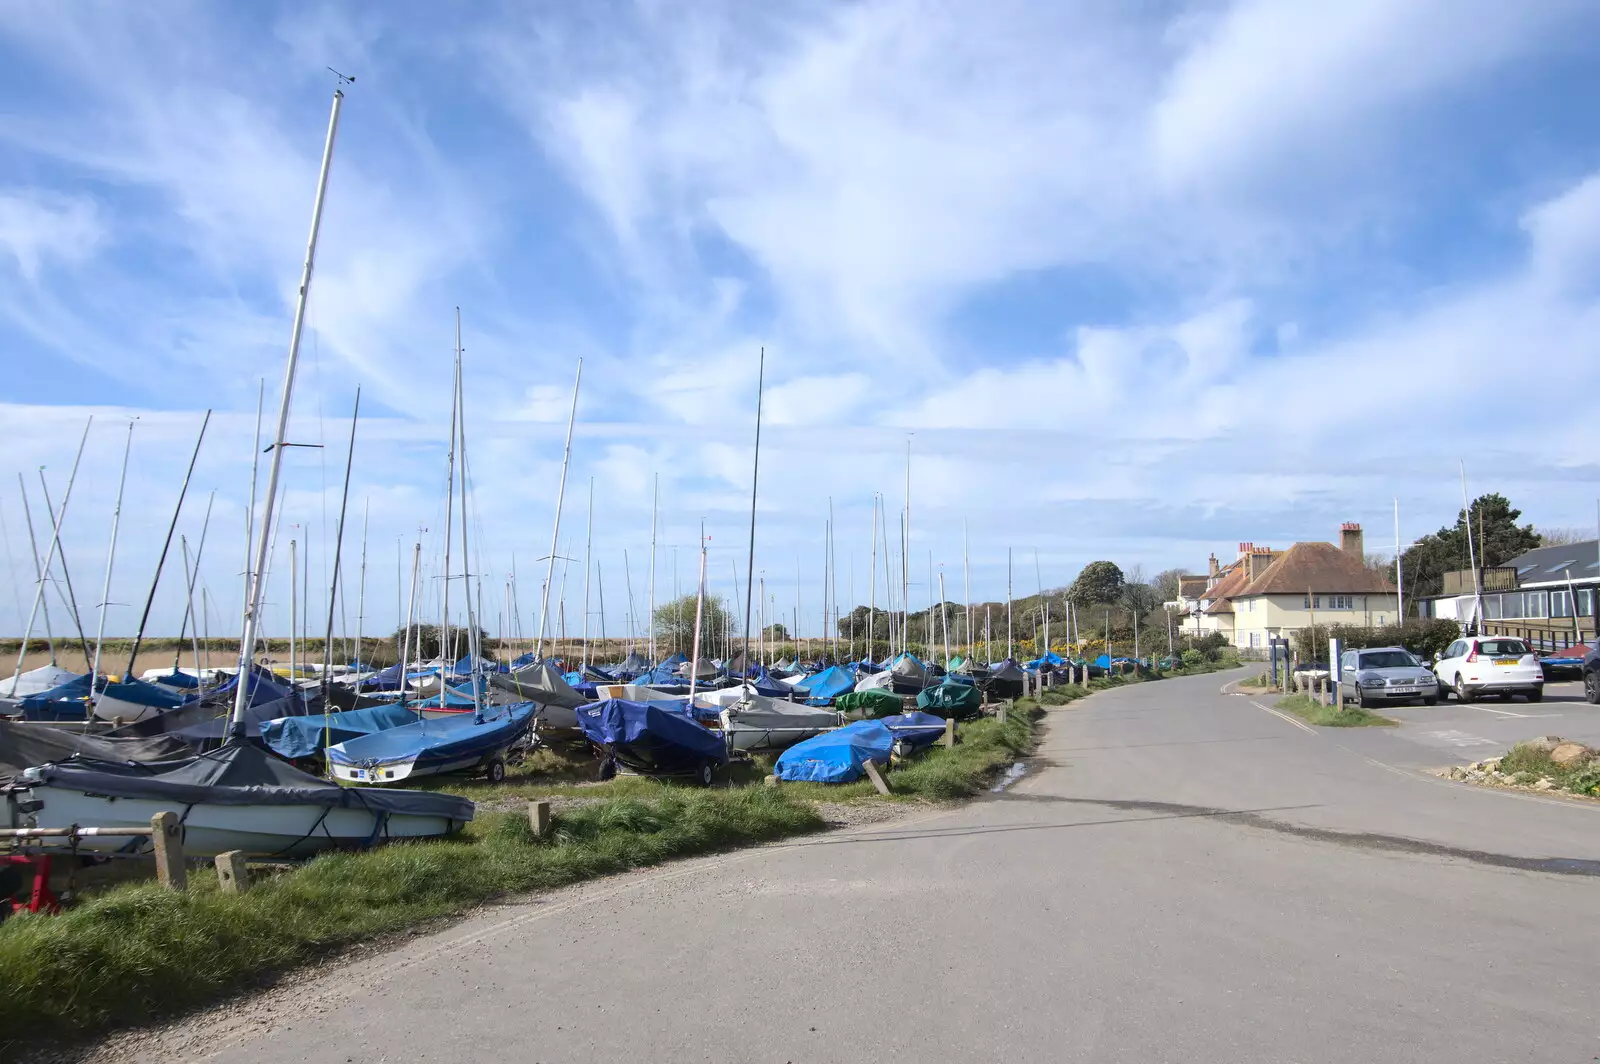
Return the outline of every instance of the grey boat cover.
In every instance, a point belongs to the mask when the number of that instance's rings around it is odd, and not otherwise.
[[[81,728],[60,728],[37,724],[19,724],[0,721],[0,778],[11,776],[29,767],[79,757],[105,761],[142,763],[172,760],[192,756],[193,748],[176,738],[163,735],[151,737],[114,737],[95,734],[84,734]]]
[[[708,659],[702,657],[694,671],[694,677],[701,682],[717,678],[719,671],[718,667]],[[677,671],[679,675],[688,678],[691,672],[689,663],[686,661],[679,665]]]
[[[267,805],[319,805],[331,808],[359,808],[394,814],[444,817],[460,821],[471,821],[476,806],[469,800],[441,793],[340,786],[304,772],[247,742],[232,742],[214,751],[190,758],[147,764],[78,760],[43,765],[33,769],[18,781],[114,797],[224,806]]]
[[[531,701],[541,705],[568,708],[576,708],[591,701],[573,688],[556,668],[547,662],[540,661],[509,673],[493,673],[488,676],[492,686],[517,694],[519,700]]]
[[[912,654],[902,653],[889,668],[894,682],[910,686],[925,686],[929,678],[928,671],[924,664]]]

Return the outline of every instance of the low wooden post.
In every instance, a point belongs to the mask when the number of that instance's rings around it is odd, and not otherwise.
[[[764,778],[764,785],[771,787],[775,787],[779,785],[780,781],[779,776],[775,773]]]
[[[528,816],[533,835],[537,838],[546,838],[550,833],[552,821],[552,810],[550,801],[545,799],[528,801]]]
[[[242,894],[249,889],[249,877],[245,852],[237,850],[220,853],[214,860],[220,888],[223,893]]]
[[[998,722],[1005,723],[1007,719],[1008,707],[1009,702],[1001,702],[998,707],[996,717]]]
[[[184,863],[182,843],[182,828],[178,815],[170,810],[154,814],[151,821],[153,846],[158,880],[163,887],[175,890],[184,890],[187,884],[186,867]]]
[[[945,723],[944,734],[942,740],[944,746],[948,749],[953,749],[955,742],[955,722],[953,718],[946,718]]]
[[[879,762],[873,759],[869,759],[864,764],[864,768],[867,775],[880,795],[890,795],[891,791],[888,781],[880,771]]]

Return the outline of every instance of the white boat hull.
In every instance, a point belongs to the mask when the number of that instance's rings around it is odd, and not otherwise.
[[[95,716],[108,722],[119,720],[123,723],[132,723],[157,716],[164,711],[157,707],[138,704],[102,694],[96,698],[94,709]]]
[[[227,805],[91,795],[70,789],[44,785],[25,791],[44,803],[26,826],[61,829],[75,825],[102,827],[149,827],[153,816],[167,810],[182,817],[185,856],[211,856],[237,849],[253,856],[301,857],[332,849],[362,845],[373,839],[442,837],[460,829],[464,823],[444,816],[390,813],[379,830],[379,813],[362,808],[328,807],[319,804],[263,805]],[[76,852],[149,852],[149,839],[95,836],[77,840]]]
[[[478,754],[436,764],[428,764],[418,767],[415,759],[384,763],[369,767],[333,764],[334,777],[343,782],[363,784],[386,784],[411,779],[460,771],[482,763],[485,759],[484,755]]]

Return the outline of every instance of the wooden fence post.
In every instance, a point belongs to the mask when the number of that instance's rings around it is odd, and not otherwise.
[[[552,820],[552,809],[550,801],[545,799],[528,801],[528,815],[533,835],[537,838],[544,838],[548,836],[551,830]]]
[[[864,763],[864,768],[867,775],[880,795],[891,795],[891,789],[886,779],[880,772],[879,764],[876,760],[870,759]]]
[[[955,720],[952,718],[946,718],[945,723],[944,734],[942,740],[944,746],[948,749],[953,749],[955,742]]]
[[[175,890],[184,890],[187,884],[186,867],[184,863],[182,843],[182,828],[177,814],[171,811],[164,811],[154,815],[151,820],[153,845],[158,880],[162,886]]]
[[[999,723],[1005,723],[1007,719],[1008,709],[1008,702],[1000,702],[996,716]]]
[[[225,893],[242,894],[249,889],[249,877],[245,852],[237,850],[220,853],[214,861],[218,877],[220,890]]]

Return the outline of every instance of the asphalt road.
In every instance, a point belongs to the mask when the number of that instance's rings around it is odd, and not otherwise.
[[[1054,712],[1038,761],[1011,790],[957,810],[654,870],[491,909],[464,923],[148,1039],[111,1043],[106,1058],[248,1062],[487,1061],[987,1062],[1004,1060],[1137,1062],[1590,1061],[1600,1059],[1594,1004],[1600,983],[1600,809],[1594,804],[1501,792],[1441,780],[1416,770],[1487,753],[1415,736],[1458,729],[1503,742],[1551,731],[1546,718],[1504,718],[1452,706],[1398,729],[1312,730],[1220,689],[1224,676],[1125,687]]]

